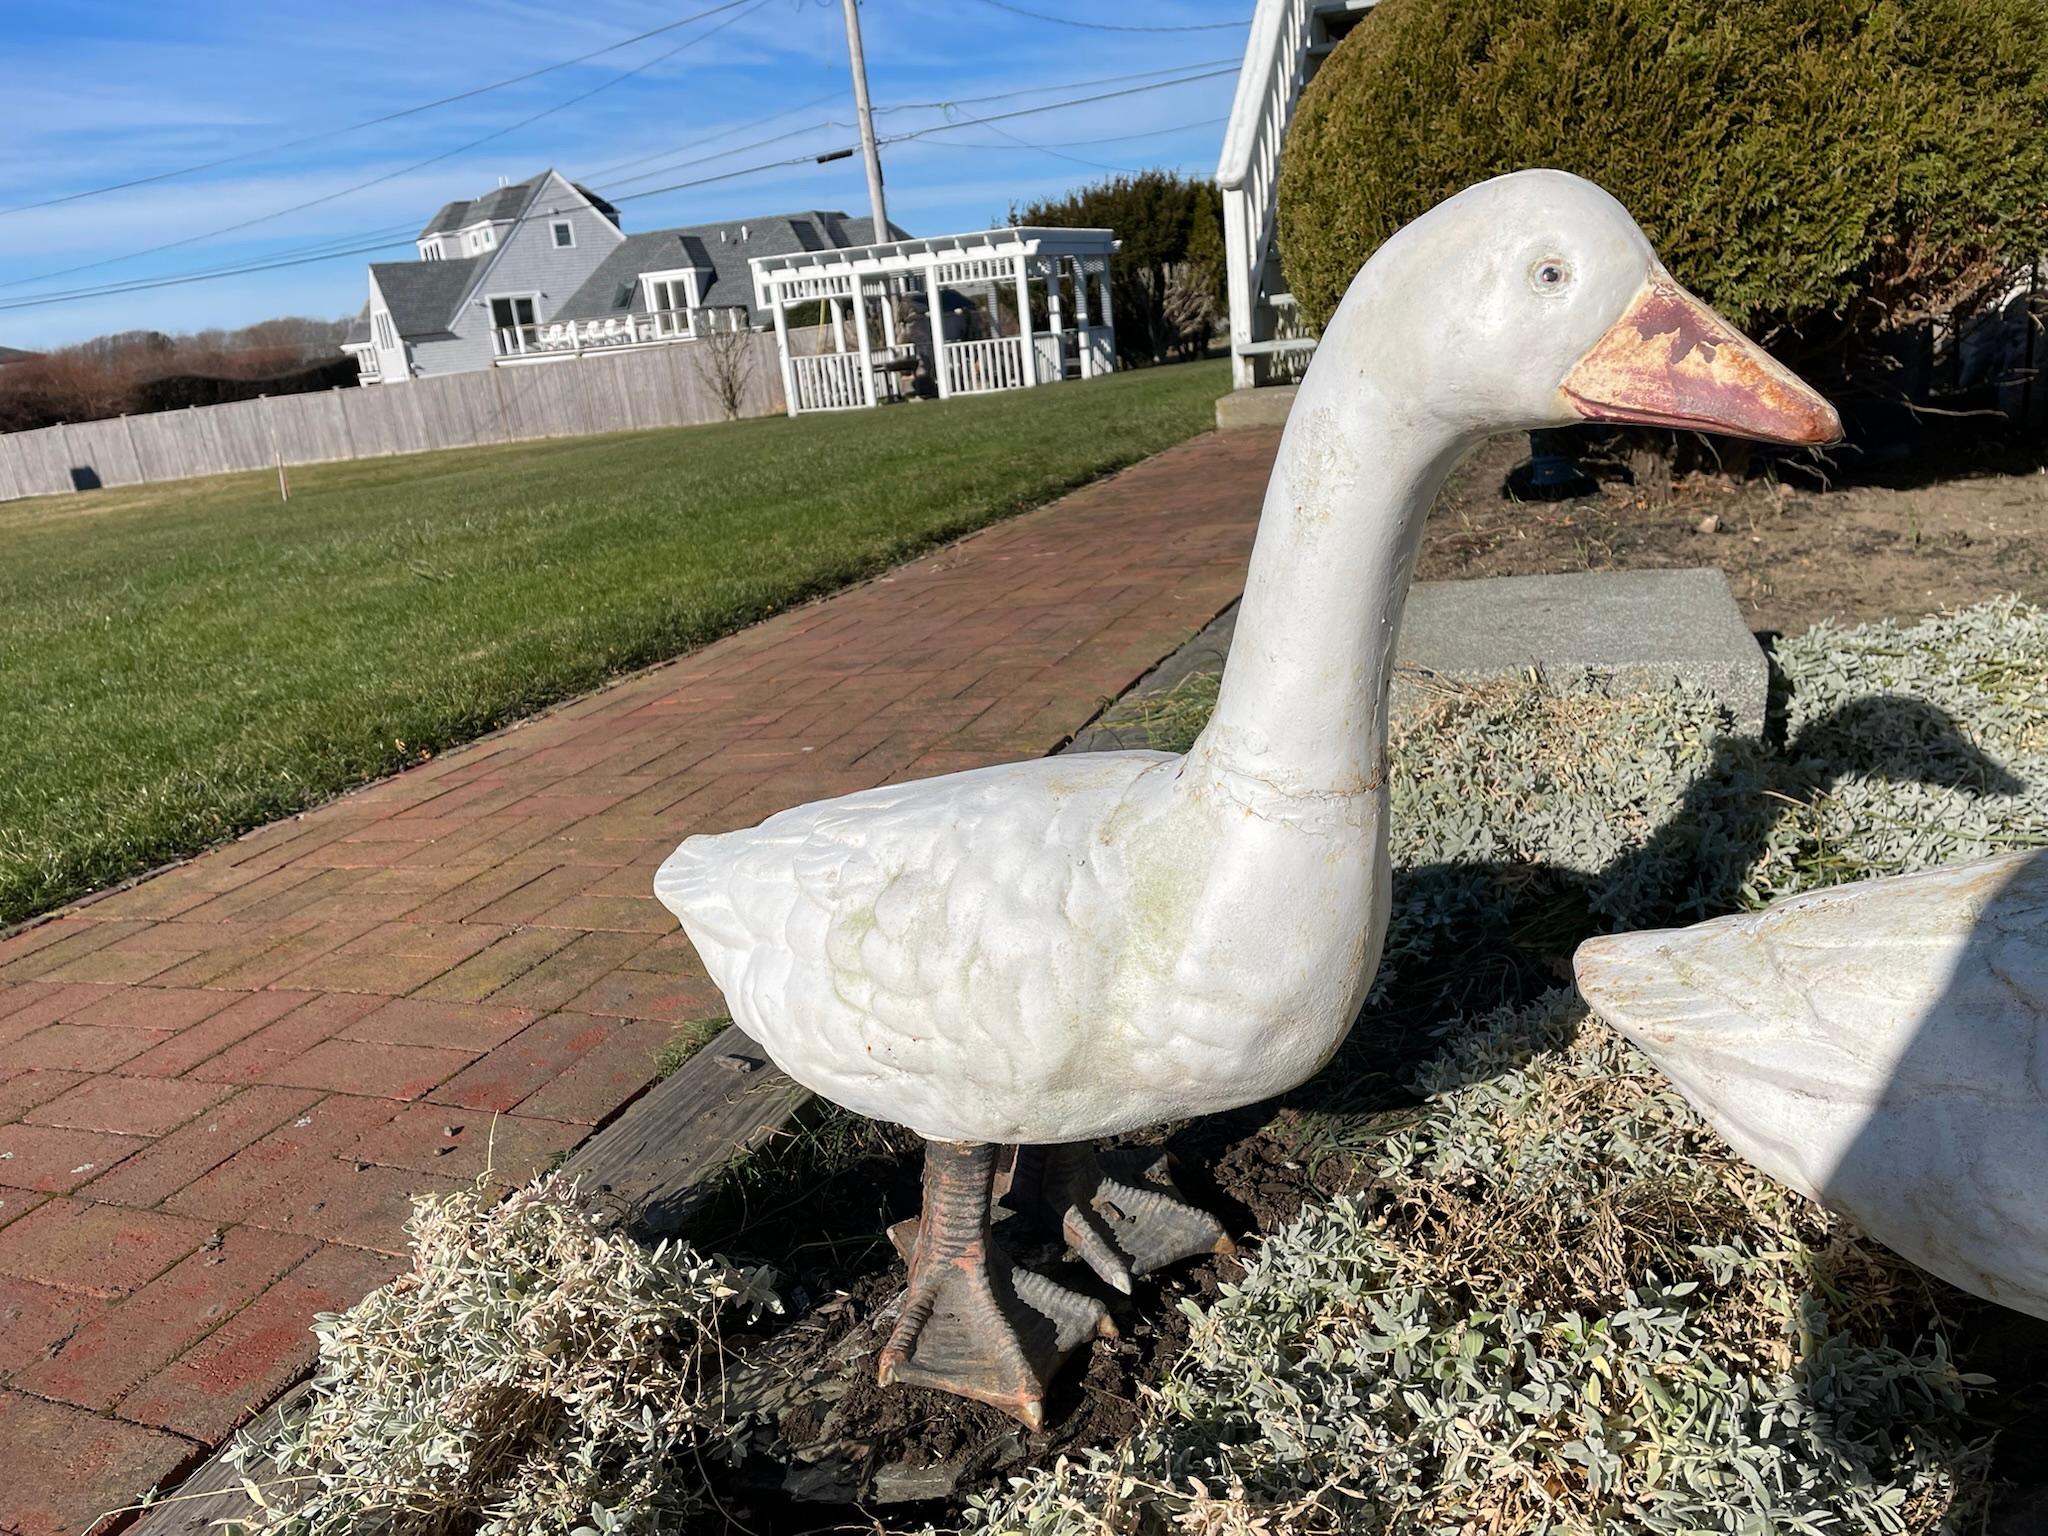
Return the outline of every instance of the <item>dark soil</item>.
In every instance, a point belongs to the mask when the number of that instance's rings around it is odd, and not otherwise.
[[[916,1214],[921,1168],[913,1138],[863,1126],[821,1108],[810,1127],[762,1156],[693,1235],[702,1246],[781,1265],[791,1306],[753,1337],[730,1338],[732,1395],[752,1411],[753,1423],[724,1495],[731,1519],[764,1536],[832,1529],[885,1509],[892,1524],[944,1521],[954,1490],[969,1491],[1086,1446],[1112,1446],[1135,1426],[1139,1388],[1159,1381],[1187,1342],[1183,1299],[1206,1302],[1243,1270],[1233,1256],[1205,1257],[1140,1281],[1131,1297],[1123,1299],[1065,1256],[1059,1238],[1013,1216],[1002,1221],[1003,1241],[1019,1262],[1110,1303],[1120,1337],[1092,1342],[1055,1379],[1044,1432],[1035,1435],[998,1410],[921,1388],[876,1386],[873,1362],[891,1326],[902,1286],[902,1265],[883,1235],[889,1221]],[[1306,1204],[1352,1185],[1319,1183],[1292,1153],[1294,1116],[1267,1106],[1171,1128],[1133,1143],[1165,1146],[1184,1196],[1220,1216],[1234,1236],[1252,1240],[1286,1223]]]
[[[1502,492],[1508,473],[1529,451],[1519,435],[1491,440],[1453,475],[1428,523],[1418,574],[1428,580],[1595,570],[1713,566],[1724,570],[1753,630],[1792,634],[1824,619],[1849,624],[1876,618],[1913,618],[2013,591],[2039,603],[2048,597],[2048,444],[1955,429],[1927,434],[1912,458],[1882,463],[1840,452],[1825,485],[1796,460],[1741,480],[1708,472],[1684,473],[1667,484],[1665,467],[1617,443],[1582,438],[1580,461],[1599,483],[1594,495],[1553,503],[1515,501]]]

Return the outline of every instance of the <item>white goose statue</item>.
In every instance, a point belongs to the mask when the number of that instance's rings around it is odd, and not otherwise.
[[[655,892],[680,919],[739,1022],[792,1078],[854,1112],[906,1125],[927,1140],[924,1210],[910,1245],[907,1303],[880,1359],[881,1380],[928,1384],[998,1405],[1038,1427],[1046,1381],[1068,1348],[1107,1324],[1100,1304],[1012,1265],[989,1234],[997,1146],[1051,1145],[1037,1189],[1081,1257],[1120,1290],[1148,1269],[1227,1244],[1222,1228],[1155,1179],[1104,1173],[1080,1143],[1255,1102],[1297,1086],[1327,1062],[1351,1026],[1378,964],[1387,918],[1385,702],[1396,637],[1426,512],[1462,454],[1490,434],[1590,420],[1649,423],[1814,445],[1840,436],[1832,408],[1671,280],[1625,209],[1589,181],[1532,170],[1469,188],[1397,233],[1363,266],[1326,331],[1293,407],[1268,489],[1215,716],[1186,757],[1138,751],[1043,758],[884,787],[778,813],[754,829],[687,839],[658,871]]]
[[[1893,1251],[1969,1292],[2048,1319],[2048,852],[2037,850],[1796,896],[1760,912],[1712,920],[1683,930],[1629,933],[1586,940],[1574,958],[1578,986],[1592,1009],[1645,1052],[1738,1152],[1769,1176],[1844,1214]]]

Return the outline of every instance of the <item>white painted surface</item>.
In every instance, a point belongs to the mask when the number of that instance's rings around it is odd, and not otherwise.
[[[1736,1150],[1768,1175],[1848,1216],[1884,1245],[1959,1287],[2035,1316],[2048,1318],[2048,853],[2033,851],[1941,870],[1876,880],[1788,899],[1762,913],[1719,919],[1687,929],[1602,937],[1582,945],[1574,961],[1580,989],[1594,1010],[1647,1053]]]
[[[1394,236],[1353,281],[1302,386],[1271,477],[1217,713],[1185,759],[1145,751],[1036,760],[880,789],[786,811],[751,830],[686,840],[658,871],[654,890],[683,923],[739,1022],[794,1079],[848,1108],[951,1141],[1065,1142],[1259,1101],[1314,1074],[1348,1032],[1379,960],[1387,914],[1385,707],[1393,650],[1426,510],[1453,463],[1485,435],[1577,419],[1559,386],[1581,359],[1631,318],[1657,271],[1651,250],[1623,209],[1595,186],[1558,172],[1527,172],[1466,191]],[[1570,281],[1540,288],[1537,268],[1566,263]]]

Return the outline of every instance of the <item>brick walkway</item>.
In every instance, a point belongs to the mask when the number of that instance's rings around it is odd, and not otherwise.
[[[1049,750],[1236,595],[1275,437],[1256,433],[1202,439],[827,601],[800,609],[0,942],[0,1533],[71,1533],[187,1466],[307,1367],[312,1313],[347,1305],[397,1271],[408,1196],[475,1178],[495,1137],[495,1176],[518,1183],[642,1090],[675,1026],[723,1011],[686,941],[649,893],[653,869],[684,834],[746,825],[787,804]]]

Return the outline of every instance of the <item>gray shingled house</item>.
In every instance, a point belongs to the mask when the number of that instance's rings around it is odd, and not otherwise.
[[[573,356],[592,349],[659,344],[694,338],[710,327],[757,327],[766,320],[754,310],[749,258],[868,243],[871,221],[833,212],[812,211],[625,235],[615,208],[596,194],[552,171],[440,209],[417,236],[419,260],[370,264],[368,301],[342,346],[357,357],[365,384]]]

